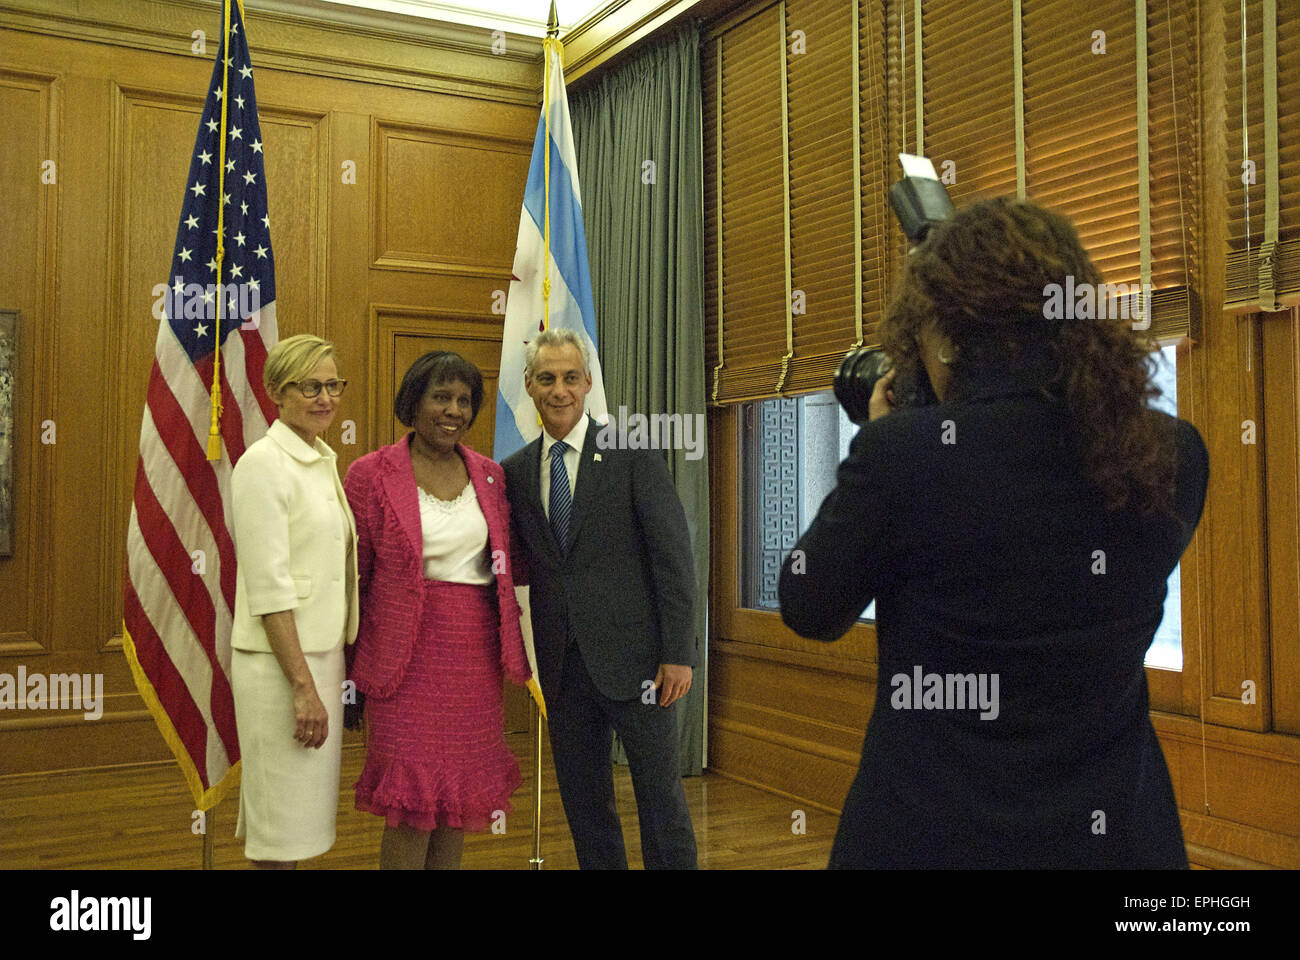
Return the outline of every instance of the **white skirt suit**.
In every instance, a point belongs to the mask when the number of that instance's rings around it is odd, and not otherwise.
[[[340,785],[345,644],[355,641],[358,623],[355,523],[338,475],[335,453],[319,437],[311,447],[279,420],[241,456],[231,475],[232,514],[237,565],[236,607],[233,621],[231,679],[242,764],[238,837],[245,837],[245,856],[255,860],[295,861],[319,855],[333,846]],[[261,616],[291,609],[300,645],[329,718],[328,737],[319,749],[306,748],[296,739],[291,687],[271,649]]]

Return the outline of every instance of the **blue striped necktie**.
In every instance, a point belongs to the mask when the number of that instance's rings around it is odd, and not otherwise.
[[[549,519],[557,541],[563,553],[569,550],[570,523],[572,510],[572,499],[567,472],[564,461],[564,455],[570,447],[563,441],[557,441],[550,449],[550,463]]]

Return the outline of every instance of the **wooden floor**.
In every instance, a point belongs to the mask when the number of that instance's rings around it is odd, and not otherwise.
[[[75,772],[0,777],[0,869],[196,869],[201,865],[202,838],[192,833],[192,801],[175,764],[136,765]],[[703,869],[819,869],[825,866],[839,818],[710,773],[683,780]],[[528,869],[533,837],[531,742],[525,734],[508,737],[524,776],[503,834],[477,833],[466,837],[464,869]],[[301,864],[302,869],[376,869],[382,819],[353,809],[352,789],[365,759],[362,746],[345,745],[336,844],[327,854]],[[576,869],[577,861],[558,794],[548,751],[544,756],[543,795],[543,853],[545,869]],[[214,866],[218,869],[248,869],[241,842],[234,838],[238,798],[233,792],[214,813]],[[640,836],[628,768],[615,766],[615,788],[631,868],[641,868]],[[806,833],[793,830],[799,808],[805,813]]]

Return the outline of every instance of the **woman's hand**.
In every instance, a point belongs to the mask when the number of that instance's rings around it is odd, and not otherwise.
[[[354,690],[355,702],[351,703],[344,702],[344,729],[357,731],[362,729],[365,717],[365,694]]]
[[[302,743],[304,747],[319,749],[327,739],[329,722],[327,712],[320,698],[313,682],[309,679],[305,684],[293,686],[293,701],[295,720],[295,739]]]
[[[891,412],[895,406],[895,399],[892,389],[892,385],[897,373],[897,368],[891,370],[880,378],[876,383],[869,401],[869,421],[873,421]]]
[[[328,715],[316,689],[312,675],[298,638],[293,609],[263,615],[262,619],[269,644],[290,686],[295,720],[294,738],[306,747],[318,748],[325,742],[328,732]]]

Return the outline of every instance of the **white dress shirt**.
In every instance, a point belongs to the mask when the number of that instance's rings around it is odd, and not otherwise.
[[[577,473],[589,421],[585,411],[575,426],[563,439],[570,448],[564,453],[564,462],[569,482],[571,501],[576,488]],[[551,464],[550,457],[551,448],[557,442],[543,426],[542,435],[542,454],[540,466],[540,496],[545,513],[549,521]]]

